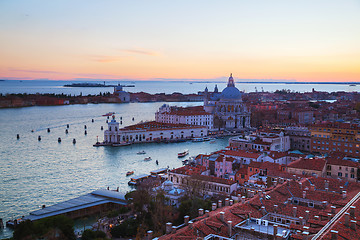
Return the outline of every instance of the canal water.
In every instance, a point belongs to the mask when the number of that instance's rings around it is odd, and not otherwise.
[[[106,188],[115,189],[119,187],[120,191],[125,193],[130,190],[128,183],[130,177],[126,177],[126,171],[135,171],[135,175],[146,174],[153,170],[165,167],[174,168],[182,166],[182,162],[177,157],[177,153],[188,148],[191,157],[201,153],[209,153],[226,147],[228,143],[227,139],[218,139],[213,145],[208,142],[188,142],[167,144],[163,143],[158,144],[154,143],[133,145],[122,147],[92,147],[99,137],[99,141],[103,141],[103,133],[101,126],[107,129],[106,118],[101,115],[110,112],[114,112],[117,120],[122,116],[123,126],[129,125],[148,120],[154,120],[154,113],[163,103],[128,103],[126,104],[99,104],[56,106],[48,106],[7,109],[0,109],[0,123],[1,127],[0,142],[0,217],[5,221],[26,215],[31,211],[39,209],[43,204],[47,206],[79,196],[100,188]],[[11,231],[6,228],[0,231],[0,239],[11,236]],[[169,103],[170,105],[185,106],[199,105],[202,103]],[[143,159],[149,156],[153,159],[145,163]],[[144,155],[137,155],[136,153],[143,150],[147,153]],[[68,135],[64,132],[69,124]],[[154,164],[157,159],[160,165]],[[74,137],[77,144],[72,143]],[[87,135],[84,135],[86,125]],[[46,131],[50,127],[50,134]],[[41,135],[41,142],[37,137]],[[19,133],[20,139],[15,136]],[[58,143],[59,136],[62,141]]]

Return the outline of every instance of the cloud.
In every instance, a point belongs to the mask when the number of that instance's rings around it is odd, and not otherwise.
[[[12,68],[8,68],[9,71],[18,72],[33,73],[49,74],[63,74],[63,72],[53,71],[36,70],[32,70],[20,69]]]
[[[125,53],[136,54],[152,56],[159,56],[160,54],[161,53],[150,50],[142,49],[138,49],[134,48],[136,49],[126,49],[120,50]]]

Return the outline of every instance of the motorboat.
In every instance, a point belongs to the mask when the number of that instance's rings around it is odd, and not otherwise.
[[[145,160],[143,161],[149,161],[153,159],[151,157],[147,157],[143,159]]]
[[[113,116],[111,115],[115,114],[115,112],[109,112],[103,115],[101,116]]]
[[[189,154],[189,150],[187,149],[186,148],[183,152],[179,152],[178,155],[179,158],[184,157]]]
[[[147,153],[143,150],[136,153],[139,155],[144,154],[145,154]]]
[[[193,137],[192,142],[203,142],[204,140],[204,138],[199,137],[198,138],[194,138]]]
[[[128,171],[126,174],[126,176],[130,176],[130,175],[134,174],[134,171]]]

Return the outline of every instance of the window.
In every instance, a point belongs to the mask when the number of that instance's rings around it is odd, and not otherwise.
[[[308,205],[310,207],[314,207],[314,203],[313,202],[309,202]]]
[[[354,178],[354,174],[351,174],[350,177],[353,178]]]
[[[342,177],[342,172],[338,172],[338,176],[341,177]]]

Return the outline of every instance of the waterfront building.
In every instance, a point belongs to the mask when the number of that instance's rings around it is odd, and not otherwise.
[[[122,85],[118,84],[120,85],[114,87],[114,95],[118,97],[121,101],[122,102],[130,102],[130,93],[127,92],[123,90],[123,85]]]
[[[227,87],[219,95],[217,88],[215,89],[213,94],[209,94],[207,87],[204,93],[204,110],[209,113],[213,114],[214,128],[220,130],[244,131],[250,128],[250,112],[245,105],[242,100],[242,95],[243,93],[239,91],[239,89],[235,87],[235,83],[231,73],[228,82]]]
[[[203,137],[207,136],[208,131],[206,126],[200,126],[181,124],[176,124],[164,123],[153,121],[140,123],[119,129],[119,123],[115,119],[115,115],[113,118],[108,124],[108,129],[104,131],[104,143],[121,143],[125,142],[130,143],[151,142],[166,141],[177,141],[189,139],[197,137]]]
[[[164,123],[183,124],[205,126],[209,129],[213,129],[213,115],[209,113],[204,110],[203,106],[187,107],[182,107],[170,106],[167,104],[163,104],[155,114],[155,121]]]
[[[360,126],[357,124],[344,123],[336,122],[327,122],[321,123],[314,124],[309,127],[311,132],[311,151],[316,153],[329,154],[333,152],[339,152],[351,157],[360,158]]]

